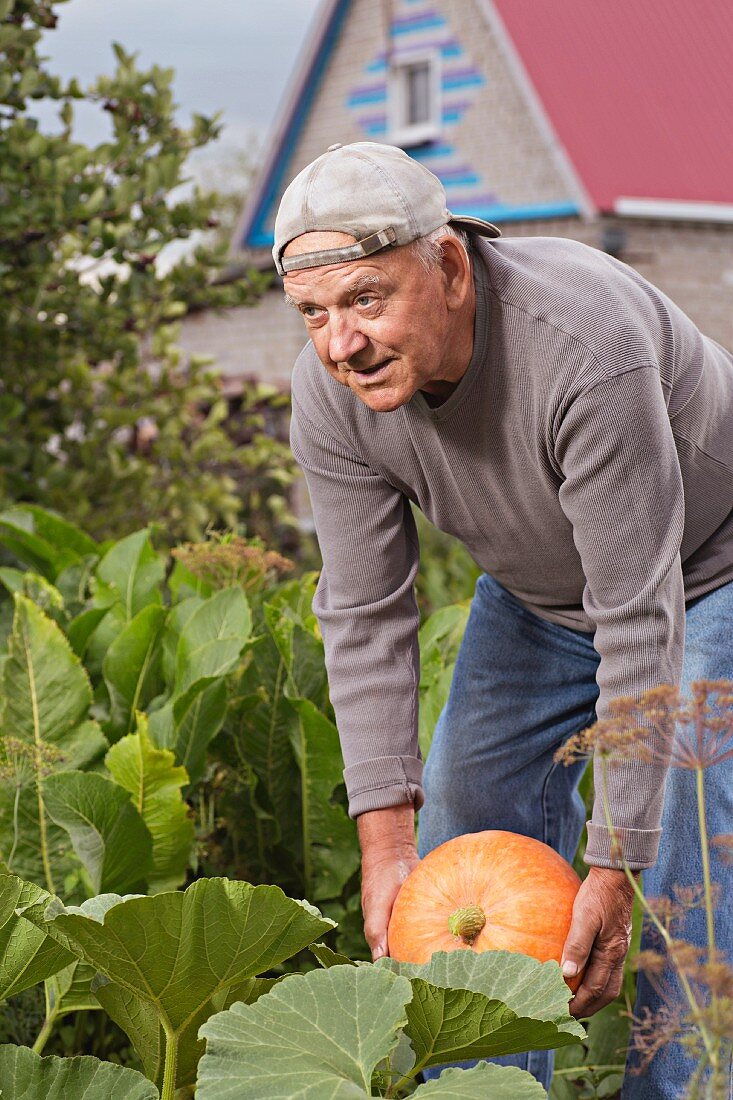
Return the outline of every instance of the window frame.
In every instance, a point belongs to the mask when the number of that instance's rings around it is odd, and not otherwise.
[[[388,82],[388,126],[389,138],[394,144],[404,147],[414,146],[439,138],[441,132],[442,114],[442,105],[441,54],[439,50],[428,49],[407,53],[391,60]],[[406,82],[403,74],[406,69],[425,62],[429,64],[429,85],[430,107],[429,118],[425,121],[417,123],[407,123],[406,118],[407,111]]]

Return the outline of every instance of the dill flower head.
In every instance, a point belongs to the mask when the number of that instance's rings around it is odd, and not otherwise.
[[[0,744],[0,783],[15,788],[23,789],[32,785],[39,777],[43,778],[52,773],[65,758],[64,753],[55,746],[44,742],[34,744],[12,736],[6,736]]]
[[[637,1075],[643,1074],[656,1055],[664,1051],[668,1044],[680,1038],[684,1028],[684,1016],[680,1009],[667,1005],[662,1005],[660,1009],[653,1013],[648,1008],[644,1008],[640,1016],[631,1016],[632,1026],[630,1049],[635,1056],[632,1072]]]
[[[608,716],[570,738],[555,754],[555,759],[567,765],[595,755],[607,758],[631,758],[694,770],[707,768],[733,757],[733,680],[701,680],[691,684],[690,699],[681,699],[678,689],[671,685],[659,685],[642,694],[637,701],[631,697],[619,697],[610,702]]]
[[[567,766],[581,760],[599,756],[609,759],[634,757],[638,759],[648,759],[648,751],[643,741],[647,731],[630,718],[635,704],[633,699],[619,698],[610,703],[612,712],[608,718],[599,720],[579,733],[569,738],[555,754],[554,760],[563,763]]]
[[[711,838],[711,843],[715,848],[721,860],[726,863],[733,863],[733,834],[720,834]]]
[[[172,556],[196,577],[212,584],[217,588],[239,585],[248,591],[265,586],[294,568],[293,562],[274,551],[266,550],[258,539],[247,540],[235,535],[218,535],[212,531],[210,540],[198,543],[186,543],[171,550]]]

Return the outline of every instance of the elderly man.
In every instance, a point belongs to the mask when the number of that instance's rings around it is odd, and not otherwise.
[[[323,630],[331,694],[341,737],[351,815],[359,821],[365,934],[375,958],[387,952],[386,930],[395,893],[419,857],[453,836],[494,827],[534,836],[572,860],[585,819],[577,788],[582,766],[558,766],[553,755],[568,737],[606,713],[609,700],[657,686],[731,675],[733,658],[733,359],[666,297],[625,264],[575,241],[552,238],[506,239],[489,223],[450,214],[439,180],[399,149],[370,142],[333,147],[302,171],[286,190],[276,220],[274,256],[290,303],[301,313],[310,339],[293,371],[292,448],[307,478],[324,565],[313,606]],[[411,503],[464,544],[482,568],[447,704],[436,729],[424,775],[417,741],[418,617],[413,591],[419,551]],[[650,894],[701,881],[693,790],[688,773],[670,772],[660,763],[628,761],[614,765],[609,783],[611,816],[630,867],[642,871]],[[562,967],[567,975],[586,972],[571,1008],[576,1016],[590,1016],[617,996],[629,940],[632,900],[599,800],[588,825],[587,876],[577,898]],[[678,1046],[642,1079],[627,1073],[624,1100],[677,1097],[692,1067]],[[733,832],[732,768],[721,765],[708,777],[710,832]],[[531,1052],[505,1060],[527,1068],[547,1086],[552,1072],[551,1054]],[[659,1008],[657,994],[641,979],[638,1010]],[[719,927],[719,944],[730,950],[729,918]],[[419,850],[415,846],[414,814],[419,809]]]

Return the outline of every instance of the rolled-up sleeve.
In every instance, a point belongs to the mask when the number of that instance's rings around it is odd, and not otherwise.
[[[586,582],[583,597],[584,610],[595,625],[595,647],[600,656],[598,717],[607,716],[609,701],[618,696],[638,696],[658,684],[679,684],[684,654],[684,593],[680,551],[684,522],[684,502],[681,472],[658,368],[642,365],[602,381],[570,402],[558,426],[554,454],[565,478],[558,492],[562,509],[572,524],[574,541],[581,558]],[[666,772],[663,744],[656,744],[660,759],[653,763],[632,759],[612,762],[606,769],[610,816],[628,862],[634,868],[651,866],[657,858]],[[587,863],[600,866],[617,866],[603,805],[600,761],[595,761],[596,799],[588,831]]]
[[[419,560],[417,533],[408,498],[358,458],[326,425],[315,425],[294,397],[290,439],[292,451],[306,478],[323,564],[313,606],[323,634],[331,700],[335,711],[345,765],[344,776],[352,818],[366,811],[412,802],[417,810],[423,804],[422,769],[417,732],[417,717],[419,677],[418,612],[413,588]]]

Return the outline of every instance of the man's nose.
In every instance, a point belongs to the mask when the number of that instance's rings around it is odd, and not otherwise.
[[[346,362],[365,349],[368,344],[368,339],[364,333],[359,330],[357,326],[345,319],[332,318],[330,322],[329,343],[329,357],[331,361],[338,364]]]

